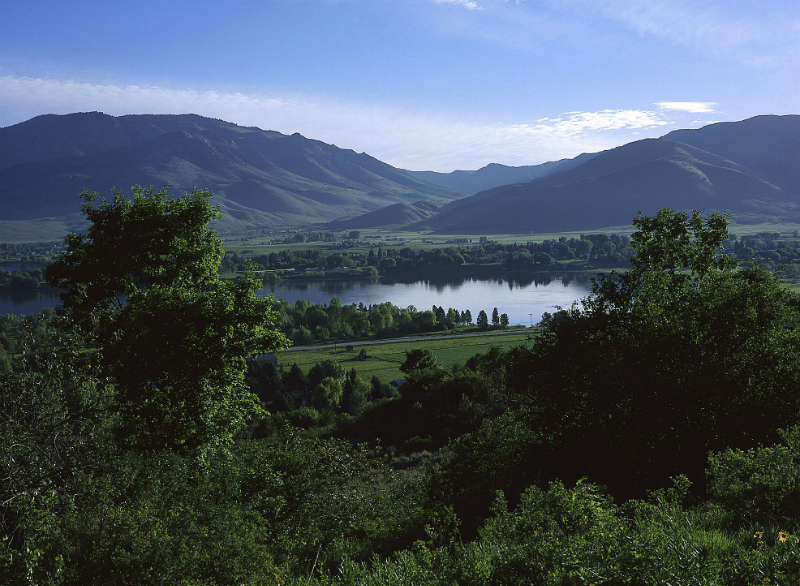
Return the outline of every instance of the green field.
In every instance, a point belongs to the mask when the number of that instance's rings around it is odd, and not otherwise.
[[[381,247],[385,250],[389,248],[401,249],[406,247],[418,250],[447,247],[468,246],[467,242],[457,243],[456,240],[471,240],[473,244],[477,245],[481,236],[486,236],[489,240],[504,244],[534,242],[540,242],[546,240],[556,240],[560,237],[580,238],[581,232],[572,232],[525,234],[439,235],[428,231],[413,231],[378,229],[359,229],[360,238],[356,245],[345,250],[349,252],[367,253],[372,248]],[[312,249],[329,250],[338,249],[349,230],[333,230],[338,239],[334,242],[325,242],[321,241],[297,243],[280,241],[294,233],[279,232],[268,235],[254,235],[250,237],[239,235],[235,237],[222,237],[226,251],[231,253],[236,252],[246,257],[285,250],[295,251]],[[608,233],[630,234],[634,229],[630,226],[621,226],[603,230]],[[329,232],[323,229],[318,232]]]
[[[398,369],[405,359],[405,352],[418,348],[429,350],[442,365],[462,364],[473,355],[487,351],[493,346],[509,348],[528,342],[531,333],[521,333],[498,336],[489,336],[463,337],[431,340],[422,338],[413,341],[384,343],[354,347],[350,352],[343,343],[335,349],[282,351],[277,354],[278,366],[288,370],[295,362],[305,374],[314,365],[326,359],[336,360],[347,370],[354,369],[362,379],[369,380],[375,375],[384,383],[406,376]],[[362,348],[366,348],[369,358],[365,360],[355,360]]]

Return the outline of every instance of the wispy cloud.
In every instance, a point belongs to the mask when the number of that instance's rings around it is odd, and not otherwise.
[[[654,128],[658,126],[663,126],[670,123],[656,113],[644,110],[605,110],[597,112],[568,112],[556,118],[545,118],[537,121],[541,128],[551,128],[562,134],[578,134],[590,131]]]
[[[754,3],[747,0],[672,0],[668,2],[643,2],[639,0],[605,0],[594,7],[601,12],[628,27],[641,36],[653,36],[678,45],[686,46],[729,59],[743,60],[755,65],[776,65],[793,61],[800,50],[800,38],[797,33],[800,22],[800,14],[795,3],[779,1],[760,3]],[[558,0],[574,3],[581,0]]]
[[[480,5],[470,0],[431,0],[439,5],[444,3],[484,10],[484,17],[480,22],[429,22],[430,26],[446,26],[451,33],[518,48],[544,47],[555,40],[567,47],[602,46],[630,41],[641,44],[643,40],[656,38],[676,46],[687,47],[702,55],[712,55],[722,60],[756,66],[782,67],[794,65],[800,57],[800,14],[794,1],[774,0],[758,3],[747,0],[676,0],[647,2],[640,0],[604,0],[600,3],[583,0],[482,0]]]
[[[655,105],[664,110],[672,110],[693,113],[714,113],[717,103],[713,102],[656,102]]]
[[[470,10],[482,10],[481,6],[475,2],[468,0],[432,0],[436,4],[449,4],[454,5]]]
[[[273,96],[151,87],[91,84],[68,81],[7,76],[0,78],[0,90],[4,103],[0,126],[16,123],[44,113],[62,114],[81,111],[97,110],[115,115],[153,113],[193,113],[289,134],[299,132],[308,137],[369,154],[392,165],[406,169],[448,171],[456,169],[476,169],[492,162],[514,165],[535,164],[605,149],[648,136],[660,136],[675,124],[666,108],[659,110],[605,110],[594,112],[569,112],[524,123],[492,123],[480,120],[459,120],[448,116],[407,111],[387,106],[340,102],[323,98]]]

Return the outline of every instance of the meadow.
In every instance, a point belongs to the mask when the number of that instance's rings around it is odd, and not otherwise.
[[[493,347],[509,348],[528,342],[535,333],[527,330],[522,332],[501,335],[461,336],[453,338],[438,338],[432,339],[420,337],[411,341],[384,342],[373,344],[352,346],[351,350],[344,344],[322,349],[293,349],[277,353],[278,367],[287,370],[295,363],[305,372],[322,361],[331,359],[337,361],[347,370],[355,369],[356,373],[364,380],[369,380],[375,375],[384,383],[399,379],[405,378],[405,374],[400,370],[400,366],[405,360],[407,352],[417,348],[429,351],[443,367],[463,363],[469,358],[480,353],[484,353]],[[361,361],[357,359],[363,348],[369,357]]]

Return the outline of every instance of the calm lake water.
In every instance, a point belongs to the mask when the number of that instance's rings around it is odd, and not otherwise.
[[[586,296],[591,288],[588,277],[572,277],[564,275],[517,278],[502,277],[493,279],[464,277],[393,280],[383,278],[372,281],[350,281],[324,280],[300,283],[282,282],[272,287],[266,283],[262,292],[293,303],[300,299],[306,299],[314,303],[329,303],[332,297],[339,297],[343,304],[362,303],[366,305],[388,302],[402,308],[412,305],[418,310],[428,310],[434,305],[464,311],[469,309],[475,321],[480,310],[484,310],[491,320],[492,309],[497,306],[499,314],[508,313],[511,325],[537,323],[545,311],[552,312],[556,306],[568,307],[576,300]]]
[[[261,292],[264,296],[271,293],[277,298],[292,303],[300,299],[306,299],[313,303],[329,303],[332,297],[339,297],[343,304],[361,303],[369,305],[388,301],[401,308],[413,305],[418,310],[426,310],[435,305],[462,311],[469,309],[475,321],[480,310],[484,310],[491,320],[492,309],[496,306],[500,314],[507,313],[511,324],[529,325],[538,322],[545,311],[552,312],[556,306],[568,307],[575,300],[587,296],[590,286],[588,277],[563,276],[529,276],[521,278],[452,277],[397,280],[380,278],[369,281],[323,280],[304,282],[285,281],[275,285],[265,284]],[[0,292],[0,314],[28,315],[56,305],[59,301],[57,292],[50,291],[38,292]]]

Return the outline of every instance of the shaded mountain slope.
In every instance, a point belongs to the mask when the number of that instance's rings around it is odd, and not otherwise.
[[[587,153],[575,158],[549,162],[537,165],[515,167],[492,163],[476,171],[454,171],[450,173],[440,173],[429,171],[406,171],[412,176],[439,185],[463,191],[471,194],[505,185],[528,182],[534,179],[577,166],[592,158],[596,155]]]
[[[578,166],[561,172],[556,171],[527,183],[498,187],[445,205],[439,215],[425,223],[444,233],[519,233],[598,229],[611,226],[627,226],[639,210],[650,215],[663,207],[685,210],[698,208],[730,212],[741,221],[763,221],[774,220],[800,222],[800,193],[795,185],[792,170],[800,168],[800,153],[790,148],[799,135],[796,129],[799,116],[787,117],[765,117],[743,123],[730,123],[719,129],[711,127],[688,132],[690,140],[709,148],[718,148],[718,153],[666,138],[688,136],[681,131],[662,138],[637,141],[599,154]]]
[[[79,194],[85,187],[107,197],[115,186],[127,192],[131,185],[152,185],[158,188],[169,182],[176,193],[199,187],[212,189],[223,216],[217,227],[227,229],[324,222],[339,217],[353,216],[394,203],[427,200],[446,202],[465,194],[417,179],[369,156],[295,135],[289,136],[193,115],[151,115],[112,117],[98,112],[63,116],[47,115],[0,130],[0,215],[6,221],[68,216],[79,211]]]
[[[327,225],[332,229],[369,228],[388,226],[402,226],[425,221],[435,216],[442,204],[438,202],[422,201],[411,203],[398,203],[351,219],[331,222]]]
[[[772,182],[786,191],[796,193],[800,192],[800,116],[758,116],[739,122],[714,124],[698,129],[675,130],[666,135],[661,139],[685,143],[706,151],[712,152],[736,162],[760,176],[767,177]]]

